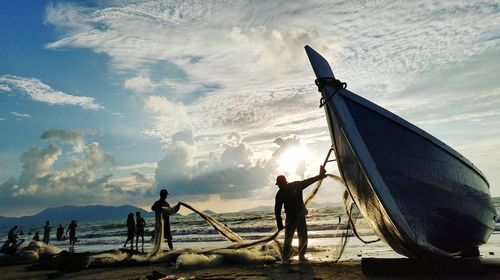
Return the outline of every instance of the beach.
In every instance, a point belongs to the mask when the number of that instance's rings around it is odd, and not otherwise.
[[[485,266],[474,271],[446,271],[422,272],[410,271],[403,273],[395,274],[390,272],[398,267],[390,267],[391,260],[388,260],[387,274],[367,275],[363,273],[361,260],[349,260],[336,263],[313,263],[284,265],[280,264],[264,265],[234,265],[230,266],[179,270],[174,267],[168,267],[164,264],[158,264],[147,266],[92,268],[73,273],[63,273],[53,270],[30,270],[31,265],[19,265],[0,268],[2,279],[398,279],[403,277],[407,279],[500,279],[500,259],[487,261]]]
[[[180,261],[182,254],[191,255],[191,251],[184,249],[174,249],[174,259],[165,258],[160,262],[140,262],[126,261],[133,259],[134,255],[118,261],[118,253],[128,254],[126,250],[117,250],[110,252],[114,261],[103,262],[102,257],[103,253],[96,253],[101,258],[99,266],[94,260],[88,268],[73,273],[64,273],[36,263],[28,264],[0,266],[1,279],[402,279],[500,279],[500,248],[497,243],[500,235],[494,234],[489,243],[481,247],[481,259],[459,259],[443,262],[421,262],[411,261],[389,250],[385,250],[386,245],[382,243],[364,245],[356,239],[351,239],[340,262],[333,262],[329,260],[334,248],[322,251],[315,249],[307,255],[310,261],[306,263],[299,263],[295,258],[288,264],[284,264],[278,261],[267,262],[257,258],[243,258],[239,249],[240,256],[225,252],[225,262],[208,262],[198,261],[185,262]]]
[[[365,244],[347,232],[343,222],[338,223],[338,215],[344,222],[346,219],[340,208],[310,209],[308,216],[309,232],[308,263],[298,263],[295,256],[289,264],[282,264],[272,248],[257,247],[252,249],[220,249],[230,246],[231,242],[223,239],[213,228],[197,215],[190,215],[173,217],[174,251],[164,251],[161,257],[154,259],[147,258],[145,254],[122,249],[125,227],[120,221],[83,222],[75,252],[79,254],[89,253],[92,257],[88,268],[72,273],[62,273],[48,265],[38,265],[42,259],[68,249],[67,242],[52,242],[48,245],[38,242],[22,249],[27,252],[37,252],[31,261],[21,264],[9,265],[6,261],[0,267],[1,279],[162,279],[194,279],[285,279],[389,279],[398,278],[403,272],[405,278],[472,279],[500,279],[500,227],[498,223],[487,244],[480,247],[480,262],[443,264],[439,266],[419,263],[408,263],[407,259],[396,253],[386,244],[381,241],[369,244]],[[255,240],[271,234],[274,224],[272,213],[266,212],[240,212],[213,215],[248,241]],[[372,240],[376,238],[364,219],[359,217],[355,227],[365,240]],[[145,246],[146,253],[152,246],[148,237]],[[10,256],[2,255],[3,260],[9,260]],[[334,262],[340,253],[341,257],[339,262]],[[346,240],[341,237],[346,235],[350,237]],[[342,242],[346,242],[342,252]],[[295,238],[293,244],[298,245]],[[283,240],[281,234],[278,239]],[[439,270],[448,267],[443,271]]]

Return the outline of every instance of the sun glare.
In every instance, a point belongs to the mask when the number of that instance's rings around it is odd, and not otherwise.
[[[279,158],[277,162],[278,164],[278,170],[276,171],[283,173],[287,175],[296,174],[297,172],[297,168],[301,162],[305,161],[307,156],[307,152],[305,148],[300,146],[295,146],[286,150]]]

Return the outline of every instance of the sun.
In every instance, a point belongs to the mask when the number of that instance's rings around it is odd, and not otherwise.
[[[303,164],[307,157],[307,151],[304,147],[299,145],[300,146],[294,146],[289,148],[281,154],[277,161],[278,165],[277,171],[284,174],[289,175],[295,174],[299,175],[301,174],[297,174],[297,170],[299,166],[299,164]]]

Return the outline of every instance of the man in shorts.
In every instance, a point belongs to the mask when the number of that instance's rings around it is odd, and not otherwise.
[[[144,230],[146,223],[144,219],[139,211],[137,211],[136,214],[136,249],[138,252],[138,241],[140,236],[142,239],[142,250],[144,253]]]

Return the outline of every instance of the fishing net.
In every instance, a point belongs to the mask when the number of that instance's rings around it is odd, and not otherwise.
[[[162,252],[162,247],[164,235],[164,224],[163,211],[155,211],[155,224],[154,231],[153,244],[152,248],[148,254],[148,258],[156,255],[161,252]]]
[[[202,253],[212,253],[224,249],[242,249],[267,244],[276,251],[277,255],[282,256],[282,247],[277,238],[281,231],[290,226],[296,220],[291,220],[286,223],[283,229],[279,229],[275,226],[271,232],[272,234],[254,241],[247,241],[225,225],[209,215],[196,209],[192,206],[184,202],[179,202],[180,205],[196,213],[226,239],[234,243],[223,248],[217,248],[208,250]],[[344,210],[347,216],[347,222],[343,224],[339,215],[338,223],[334,227],[334,236],[337,240],[332,257],[334,262],[338,261],[341,257],[347,244],[351,232],[364,243],[371,243],[379,240],[366,241],[361,238],[356,230],[355,225],[360,212],[356,205],[352,201],[347,189],[344,191]],[[162,252],[163,234],[164,230],[163,221],[163,215],[168,215],[173,213],[172,208],[166,206],[163,211],[158,211],[156,215],[155,232],[152,250],[149,252],[148,257],[152,257]],[[297,217],[301,217],[301,215],[306,215],[307,207],[320,190],[323,180],[322,178],[316,184],[304,202],[305,207]],[[336,175],[328,174],[328,177],[344,185],[342,178]],[[299,253],[303,248],[298,248]]]

